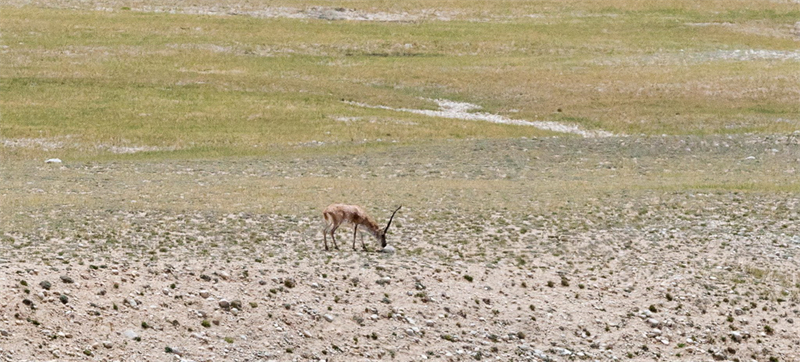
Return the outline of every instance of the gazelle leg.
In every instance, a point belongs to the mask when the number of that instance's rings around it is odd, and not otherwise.
[[[328,251],[327,236],[330,226],[330,224],[326,224],[326,225],[323,231],[324,243],[325,250]]]
[[[354,227],[354,236],[353,243],[352,247],[355,252],[356,250],[356,246],[355,248],[356,242],[357,230],[358,226],[357,223]]]
[[[333,242],[334,248],[338,250],[339,250],[338,245],[335,239],[335,231],[338,229],[339,225],[334,225],[331,230],[330,232]]]
[[[367,251],[366,245],[364,243],[364,238],[363,234],[362,234],[360,239],[363,251]]]

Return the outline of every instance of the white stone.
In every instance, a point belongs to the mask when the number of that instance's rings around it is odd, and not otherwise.
[[[124,337],[131,339],[136,339],[138,336],[135,331],[128,329],[130,330],[126,330],[122,333]]]

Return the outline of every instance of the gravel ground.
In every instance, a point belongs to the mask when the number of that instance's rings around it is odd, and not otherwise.
[[[706,138],[583,138],[455,142],[425,146],[394,146],[357,155],[302,155],[270,160],[250,160],[76,163],[5,166],[3,194],[13,212],[4,212],[0,264],[0,357],[8,361],[75,360],[121,361],[418,360],[482,360],[559,361],[581,360],[792,361],[800,360],[800,314],[798,197],[792,186],[799,153],[793,137],[740,137]],[[388,238],[396,253],[349,251],[348,232],[339,232],[341,251],[322,252],[320,212],[325,205],[349,194],[371,202],[366,208],[382,223],[400,199],[405,207],[396,216]],[[323,185],[341,179],[370,193],[324,193]],[[382,192],[381,183],[399,191],[370,199],[365,196]]]

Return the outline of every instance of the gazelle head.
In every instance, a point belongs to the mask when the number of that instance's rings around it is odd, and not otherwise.
[[[388,222],[386,227],[382,230],[379,231],[376,236],[378,239],[380,243],[382,248],[386,247],[387,245],[386,238],[386,234],[392,222],[392,220],[397,211],[399,211],[402,206],[399,206],[393,213],[390,218]]]

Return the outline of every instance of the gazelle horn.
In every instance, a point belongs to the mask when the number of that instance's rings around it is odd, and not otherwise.
[[[392,220],[397,211],[399,211],[402,206],[402,205],[395,210],[391,216],[385,229],[384,228],[384,232],[385,234],[388,230],[392,222]]]

